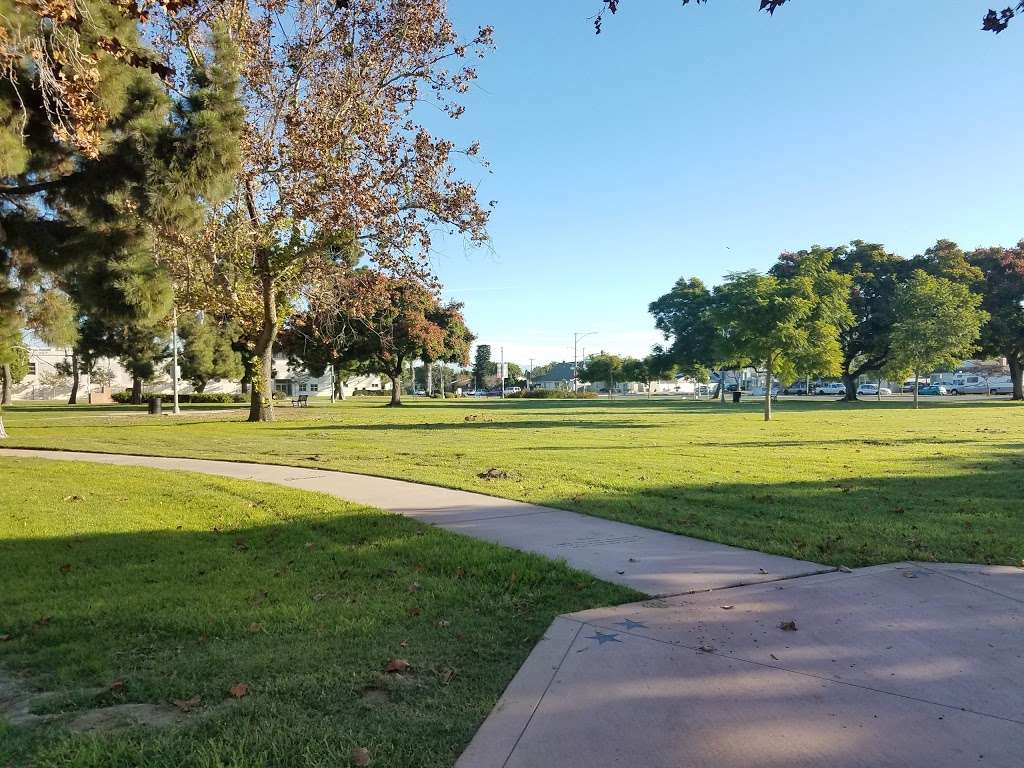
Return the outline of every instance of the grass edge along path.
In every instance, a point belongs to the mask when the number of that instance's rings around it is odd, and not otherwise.
[[[394,410],[368,400],[282,411],[280,422],[249,425],[228,416],[212,419],[101,418],[69,409],[15,406],[10,447],[78,449],[306,466],[396,478],[508,498],[800,559],[852,567],[903,560],[1019,564],[1024,557],[1024,520],[1014,512],[1024,492],[1024,408],[1007,401],[931,403],[917,412],[901,401],[853,403],[790,400],[780,404],[779,419],[767,426],[757,418],[756,407],[673,401],[416,401]]]

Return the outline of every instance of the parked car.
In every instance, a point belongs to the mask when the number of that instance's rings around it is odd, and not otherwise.
[[[920,387],[919,394],[923,396],[933,396],[948,395],[948,390],[944,385],[936,384],[931,384]]]
[[[417,388],[414,390],[414,394],[420,396],[425,396],[426,394],[426,390],[422,388]]]
[[[806,395],[808,392],[806,381],[798,381],[785,388],[782,394],[791,395]]]
[[[974,375],[968,375],[966,376],[957,376],[948,388],[949,394],[955,395],[972,394],[990,394],[990,386],[988,380],[980,376]]]
[[[763,386],[757,386],[751,391],[751,395],[757,397],[763,397],[766,393],[766,388]],[[776,383],[772,385],[771,391],[772,397],[777,397],[780,393],[781,389],[780,384]]]
[[[1012,380],[1000,380],[994,381],[990,380],[989,385],[989,394],[995,395],[1004,394],[1013,394],[1013,387]]]
[[[902,386],[901,391],[904,393],[913,393],[915,388],[915,384],[914,380],[907,380]],[[916,381],[916,386],[918,390],[927,385],[925,382]]]
[[[815,395],[841,395],[846,393],[845,385],[842,382],[825,382],[817,385],[813,390]]]
[[[857,392],[858,395],[869,396],[885,396],[892,395],[891,389],[884,387],[879,388],[878,384],[864,383],[858,387]]]

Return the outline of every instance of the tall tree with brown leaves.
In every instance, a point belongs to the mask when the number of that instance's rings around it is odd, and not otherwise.
[[[459,163],[477,155],[478,144],[462,147],[432,134],[418,117],[424,102],[455,119],[464,113],[458,99],[477,76],[469,57],[483,55],[492,45],[492,30],[486,27],[464,42],[456,33],[442,0],[237,0],[215,9],[241,50],[242,98],[247,113],[241,164],[234,197],[228,205],[211,210],[212,230],[223,236],[203,252],[216,255],[208,271],[231,274],[240,314],[239,324],[250,331],[254,375],[249,421],[272,421],[272,348],[280,328],[305,286],[334,261],[343,262],[355,243],[364,259],[393,274],[430,279],[426,256],[438,228],[462,234],[474,243],[484,243],[489,212],[477,202],[476,187],[460,178]],[[167,31],[173,48],[189,51],[201,42],[209,16],[184,13]]]

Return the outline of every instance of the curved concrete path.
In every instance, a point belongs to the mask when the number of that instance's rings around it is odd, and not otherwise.
[[[397,513],[461,534],[564,561],[603,580],[624,585],[651,596],[667,596],[790,578],[834,570],[821,565],[742,549],[561,510],[474,493],[378,477],[327,470],[242,462],[67,451],[0,448],[0,457],[29,457],[180,470],[269,483],[297,489],[316,491]]]

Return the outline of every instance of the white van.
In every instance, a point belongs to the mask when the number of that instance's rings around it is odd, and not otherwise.
[[[814,387],[813,391],[815,395],[845,395],[846,391],[845,385],[841,382],[826,382],[818,384]]]

